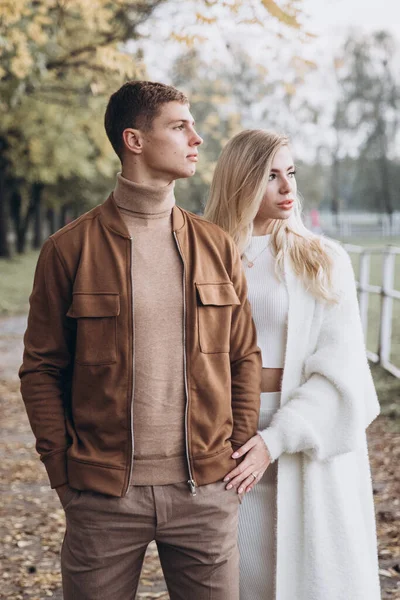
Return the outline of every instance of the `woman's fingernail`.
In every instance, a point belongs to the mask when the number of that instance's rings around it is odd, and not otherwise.
[[[230,484],[225,488],[228,490],[230,490],[232,488],[232,484]]]
[[[226,482],[227,482],[231,479],[227,476],[226,476],[223,481]]]
[[[239,488],[238,492],[239,494],[243,492],[243,488]]]
[[[252,489],[253,488],[248,488],[246,491],[246,493],[250,492]]]
[[[232,458],[238,458],[239,456],[238,452],[234,452],[232,456]]]

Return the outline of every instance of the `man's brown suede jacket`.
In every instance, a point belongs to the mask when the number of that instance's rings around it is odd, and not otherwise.
[[[133,333],[134,311],[131,280],[131,240],[112,195],[107,201],[51,236],[44,245],[38,262],[31,298],[23,364],[20,370],[22,395],[37,442],[36,446],[46,467],[52,488],[67,483],[74,488],[119,496],[125,496],[131,479],[133,435],[132,413],[134,380]],[[231,457],[232,447],[237,448],[256,433],[260,394],[261,359],[246,293],[246,285],[239,254],[232,240],[218,227],[175,206],[172,215],[172,230],[183,264],[185,382],[186,398],[185,428],[189,482],[191,489],[223,478],[236,463]]]

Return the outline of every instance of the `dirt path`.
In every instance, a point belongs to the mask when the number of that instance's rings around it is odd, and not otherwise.
[[[7,381],[18,381],[18,369],[22,361],[23,345],[23,336],[26,326],[26,316],[15,316],[17,317],[0,318],[0,380]]]
[[[47,598],[62,600],[61,581],[59,570],[59,552],[64,530],[64,514],[55,493],[49,487],[44,468],[38,459],[34,447],[34,441],[20,396],[17,371],[21,361],[23,332],[25,328],[25,317],[0,319],[0,414],[1,431],[0,452],[0,598],[6,600],[43,600]],[[382,600],[400,600],[400,436],[389,419],[380,417],[370,428],[369,439],[378,529],[382,592]],[[143,569],[138,599],[168,599],[155,547],[151,545],[148,551]]]

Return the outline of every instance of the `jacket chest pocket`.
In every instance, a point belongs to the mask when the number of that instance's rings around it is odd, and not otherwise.
[[[120,301],[118,293],[74,293],[72,304],[66,315],[77,320],[77,334],[75,354],[75,362],[84,365],[103,365],[115,363],[117,359],[117,317],[120,311]]]
[[[218,353],[228,353],[230,350],[230,340],[232,313],[232,306],[237,305],[241,305],[239,299],[231,282],[223,283],[196,283],[196,287],[198,296],[198,304],[197,308],[198,316],[198,331],[200,348],[201,352],[209,354]]]

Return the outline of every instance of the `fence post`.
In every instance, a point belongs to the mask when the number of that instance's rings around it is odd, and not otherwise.
[[[382,278],[381,307],[381,317],[379,339],[379,350],[378,348],[379,363],[383,366],[390,361],[392,322],[393,299],[387,294],[393,290],[394,284],[394,275],[396,254],[392,251],[390,247],[387,247],[383,255]]]
[[[368,315],[369,293],[367,290],[370,280],[370,254],[365,250],[360,254],[359,263],[359,286],[358,293],[359,307],[362,326],[364,334],[365,344],[367,344],[368,322]]]

